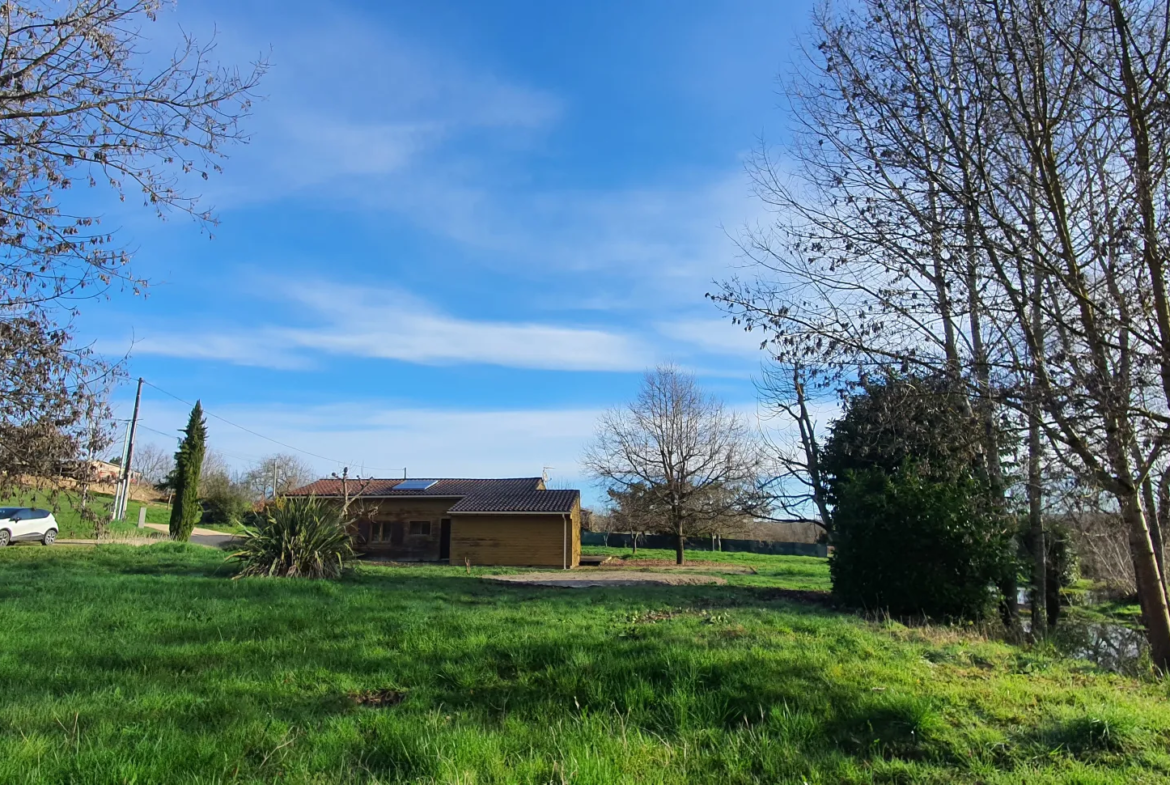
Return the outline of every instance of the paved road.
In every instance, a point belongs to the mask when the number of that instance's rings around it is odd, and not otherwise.
[[[234,535],[226,534],[219,532],[215,532],[211,534],[194,534],[190,537],[189,542],[209,547],[220,548],[222,549],[231,547],[239,541]]]
[[[208,547],[224,549],[232,547],[239,540],[233,535],[198,527],[193,530],[189,542]],[[91,539],[58,539],[56,544],[67,545],[125,544],[139,546],[165,541],[162,537],[124,537],[120,536],[101,540]],[[146,528],[156,532],[169,533],[168,527],[164,525],[147,523]]]
[[[218,548],[228,547],[237,538],[233,535],[205,528],[195,527],[189,540],[193,543]],[[146,523],[146,528],[165,533],[170,533],[167,525]]]

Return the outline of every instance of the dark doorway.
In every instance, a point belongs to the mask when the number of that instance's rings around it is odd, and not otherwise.
[[[451,519],[441,519],[440,547],[439,558],[442,561],[449,561],[450,555],[451,523]]]
[[[396,546],[401,546],[404,541],[404,523],[397,521],[392,524],[391,537],[391,545]]]

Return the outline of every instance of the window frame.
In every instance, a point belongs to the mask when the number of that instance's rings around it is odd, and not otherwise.
[[[429,520],[410,520],[407,526],[407,533],[409,537],[428,538],[432,537],[433,527],[433,522]],[[414,531],[417,525],[421,531]]]

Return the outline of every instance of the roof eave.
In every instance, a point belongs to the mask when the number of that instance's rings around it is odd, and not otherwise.
[[[452,516],[477,515],[568,515],[572,514],[572,509],[567,510],[531,511],[500,510],[486,511],[463,511],[449,510],[448,514]]]
[[[350,501],[356,501],[360,499],[458,499],[464,498],[467,494],[358,494],[350,497]],[[284,496],[308,497],[312,496],[325,499],[345,499],[343,494],[335,494],[289,493]]]

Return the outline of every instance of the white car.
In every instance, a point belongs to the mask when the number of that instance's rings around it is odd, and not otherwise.
[[[52,513],[43,509],[19,507],[2,507],[0,511],[0,547],[7,546],[10,542],[27,541],[39,541],[47,546],[55,542],[58,531],[58,525]]]

